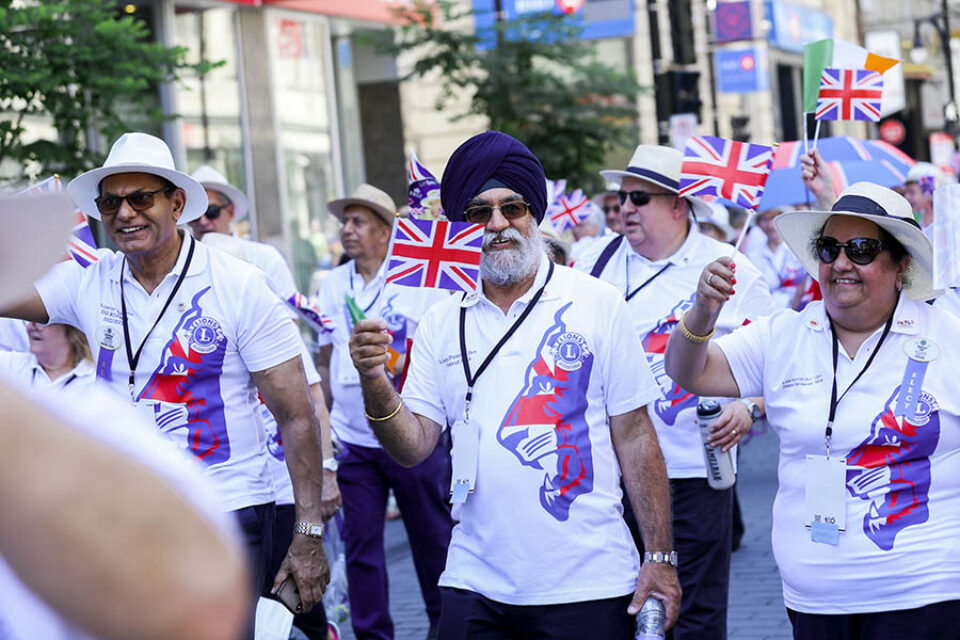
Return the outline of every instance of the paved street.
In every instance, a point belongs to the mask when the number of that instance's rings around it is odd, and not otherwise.
[[[738,491],[747,529],[740,550],[733,554],[728,625],[730,640],[790,640],[791,634],[782,599],[780,580],[773,558],[770,542],[771,508],[776,489],[776,475],[778,440],[772,430],[764,434],[756,436],[741,449]],[[400,521],[390,521],[387,526],[387,553],[390,575],[391,612],[395,623],[397,640],[422,640],[427,634],[427,622],[403,526]],[[345,628],[342,634],[344,639],[355,640],[351,629]]]

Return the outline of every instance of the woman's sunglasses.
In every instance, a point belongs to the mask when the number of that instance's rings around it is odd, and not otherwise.
[[[843,243],[834,238],[826,236],[817,239],[816,244],[816,252],[820,261],[826,264],[832,264],[839,256],[841,249],[845,252],[848,259],[856,265],[869,265],[881,251],[890,248],[879,239],[869,238],[855,238]]]

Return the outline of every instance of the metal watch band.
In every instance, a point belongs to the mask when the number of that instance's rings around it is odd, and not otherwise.
[[[323,536],[324,526],[322,523],[317,523],[302,521],[295,523],[294,532],[300,534],[320,538]]]
[[[662,552],[664,551],[648,552],[650,551],[644,553],[643,559],[644,563],[648,562],[662,564],[669,564],[676,568],[677,565],[677,555],[676,551]]]
[[[338,461],[335,457],[331,457],[323,460],[322,464],[322,468],[327,471],[333,472],[337,472],[339,466]]]

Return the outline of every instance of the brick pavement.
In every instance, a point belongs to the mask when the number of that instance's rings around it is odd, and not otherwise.
[[[733,554],[728,626],[730,640],[791,640],[790,627],[783,604],[780,578],[773,559],[770,540],[771,508],[776,489],[778,442],[776,435],[771,431],[755,437],[743,447],[740,458],[738,491],[746,529],[740,550]],[[399,520],[387,523],[386,541],[390,583],[391,613],[396,624],[396,640],[421,640],[426,637],[428,625],[403,526]],[[352,630],[348,628],[341,633],[345,640],[354,640]]]

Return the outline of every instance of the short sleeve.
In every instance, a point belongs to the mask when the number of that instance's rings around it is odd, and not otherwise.
[[[49,318],[49,323],[66,324],[79,328],[79,318],[76,306],[76,299],[84,273],[84,268],[74,260],[67,260],[57,264],[53,267],[35,283],[35,288],[43,303]]]
[[[317,305],[322,311],[332,318],[336,325],[340,325],[345,321],[343,317],[334,314],[340,307],[334,300],[335,279],[338,275],[334,272],[330,272],[322,282],[314,298]],[[333,344],[333,332],[321,332],[316,335],[316,340],[319,346],[325,346]]]
[[[403,387],[402,398],[410,411],[427,418],[444,428],[447,422],[445,409],[442,404],[438,390],[442,388],[441,382],[438,378],[438,364],[434,349],[434,333],[431,318],[435,318],[436,314],[428,314],[420,324],[417,335],[413,342],[407,374]]]
[[[713,342],[722,350],[739,389],[741,397],[763,396],[763,375],[765,367],[765,358],[771,334],[771,317],[767,316],[717,339]]]
[[[313,358],[306,346],[301,340],[301,356],[308,386],[320,383],[322,379],[314,363]]]
[[[252,270],[242,289],[244,296],[241,321],[238,327],[238,348],[240,355],[250,372],[257,372],[265,370],[299,356],[303,347],[301,337],[295,323],[291,321],[282,303],[271,291],[267,285],[264,274],[257,270]]]
[[[650,403],[661,397],[661,391],[653,375],[638,335],[630,318],[626,304],[618,295],[610,298],[612,307],[607,315],[611,318],[607,331],[608,341],[604,343],[604,353],[599,354],[604,358],[600,364],[603,376],[605,401],[608,415],[613,416],[624,414]]]

